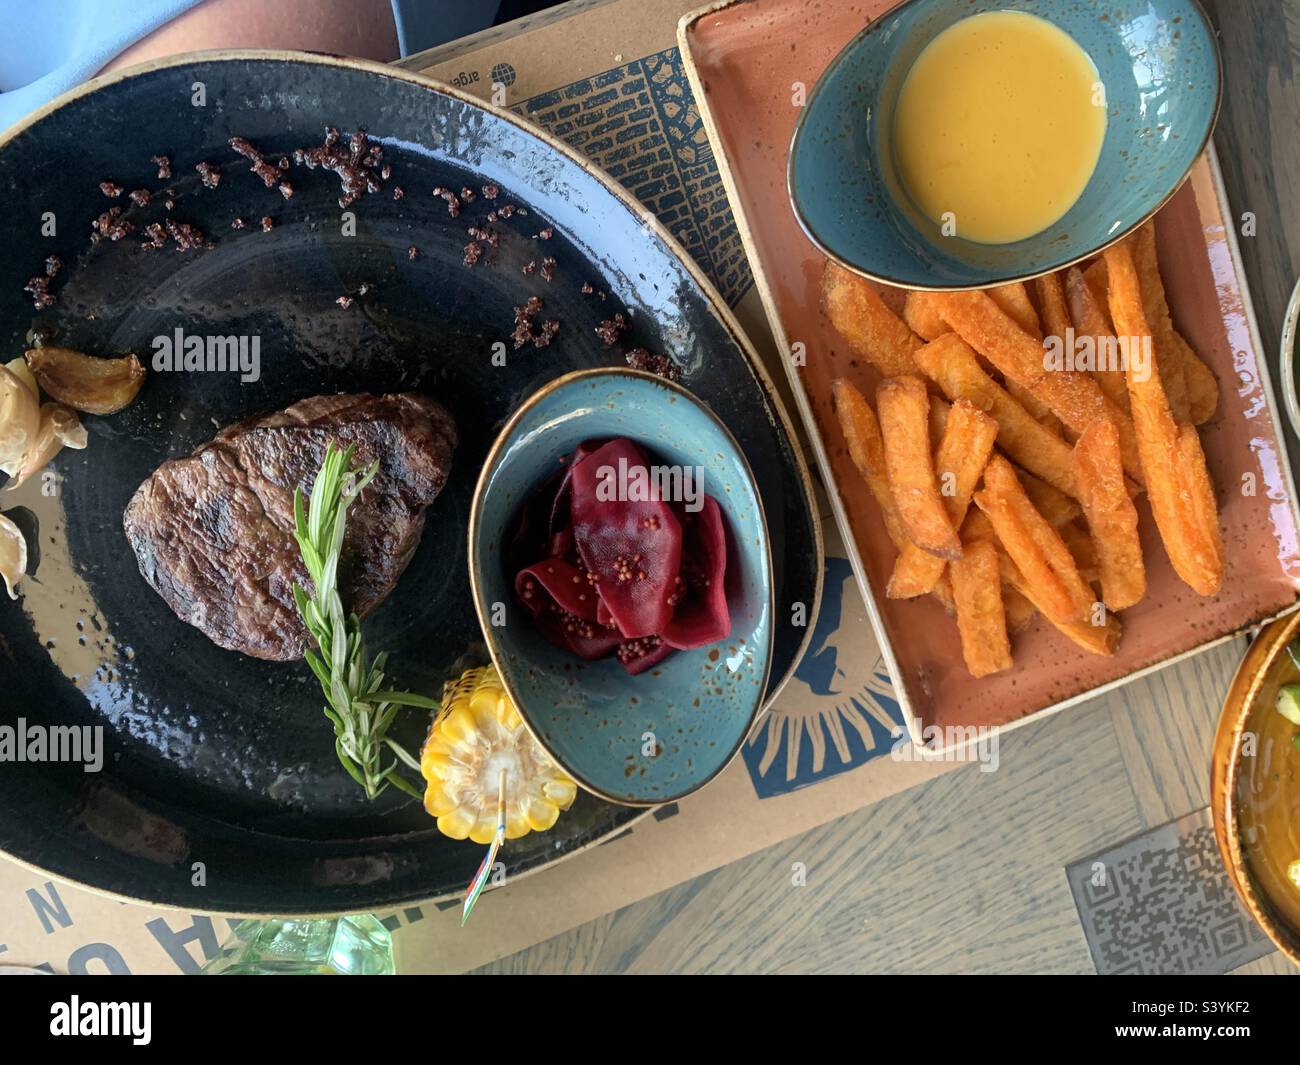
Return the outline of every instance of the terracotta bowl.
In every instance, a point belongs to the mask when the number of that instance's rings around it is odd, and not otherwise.
[[[1214,829],[1219,848],[1235,890],[1249,912],[1280,950],[1293,962],[1300,964],[1300,928],[1286,921],[1274,905],[1260,890],[1245,857],[1240,832],[1237,804],[1238,781],[1242,766],[1240,753],[1242,740],[1252,713],[1287,662],[1286,648],[1300,630],[1300,613],[1292,613],[1271,623],[1263,629],[1250,648],[1235,675],[1225,700],[1213,745],[1211,795]]]

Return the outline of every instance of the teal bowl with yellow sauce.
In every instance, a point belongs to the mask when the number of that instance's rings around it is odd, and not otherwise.
[[[1102,5],[1076,0],[908,0],[870,24],[840,52],[812,89],[795,130],[788,166],[789,194],[795,215],[811,240],[843,267],[882,283],[916,289],[969,289],[1029,279],[1088,258],[1141,225],[1173,195],[1209,142],[1220,104],[1222,81],[1216,34],[1196,0],[1115,0]],[[1024,103],[1023,120],[991,131],[983,125],[989,111],[1013,95],[1005,81]],[[957,57],[986,75],[938,94],[924,82],[953,72]],[[1006,175],[988,187],[987,209],[1007,216],[1003,221],[985,216],[969,194],[978,175]],[[1044,55],[1012,32],[1029,18],[1044,32],[1032,38]],[[1083,54],[1069,93],[1056,83],[1081,49]],[[1059,217],[1034,199],[1034,181],[1039,179]],[[1077,113],[1086,106],[1105,119],[1093,125]],[[967,34],[966,53],[952,51],[961,34]],[[982,37],[968,33],[974,24],[986,27]],[[1042,109],[1029,87],[1044,95]]]

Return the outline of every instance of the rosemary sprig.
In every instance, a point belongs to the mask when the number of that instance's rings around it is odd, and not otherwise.
[[[390,785],[418,799],[421,792],[398,771],[403,763],[419,772],[419,762],[387,733],[401,705],[435,709],[438,704],[416,694],[382,689],[387,656],[384,652],[368,660],[356,614],[344,615],[337,579],[348,509],[377,473],[377,461],[359,475],[352,468],[355,446],[340,450],[330,441],[307,507],[300,487],[294,493],[295,537],[314,588],[314,596],[296,584],[293,589],[296,605],[317,648],[306,652],[306,661],[321,684],[326,702],[324,712],[334,726],[336,752],[343,766],[372,801]],[[395,757],[383,765],[385,749]]]

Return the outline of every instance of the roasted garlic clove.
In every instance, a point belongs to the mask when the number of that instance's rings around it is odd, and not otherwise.
[[[39,402],[40,396],[38,383],[28,367],[24,357],[20,356],[6,363],[4,367],[25,383]]]
[[[134,353],[120,358],[91,357],[71,349],[47,346],[26,351],[26,362],[41,387],[55,399],[78,411],[100,415],[116,413],[132,402],[142,386],[146,372]]]
[[[11,599],[17,599],[16,587],[24,575],[28,562],[27,543],[20,529],[7,517],[0,515],[0,576]]]
[[[36,396],[23,380],[7,369],[0,367],[0,470],[12,474],[18,469],[27,453],[36,441],[40,423],[40,411]]]
[[[64,446],[73,449],[84,449],[88,443],[87,433],[73,410],[59,403],[49,402],[40,406],[40,422],[35,442],[25,455],[7,487],[7,491],[15,489],[44,467]]]

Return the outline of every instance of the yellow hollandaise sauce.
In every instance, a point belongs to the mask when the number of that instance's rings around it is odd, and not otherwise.
[[[1073,38],[1046,19],[1018,11],[993,11],[967,17],[942,31],[922,50],[904,79],[892,123],[893,148],[899,177],[916,206],[947,233],[979,243],[1004,244],[1031,237],[1061,219],[1081,195],[1096,168],[1106,130],[1105,96],[1095,64]]]

